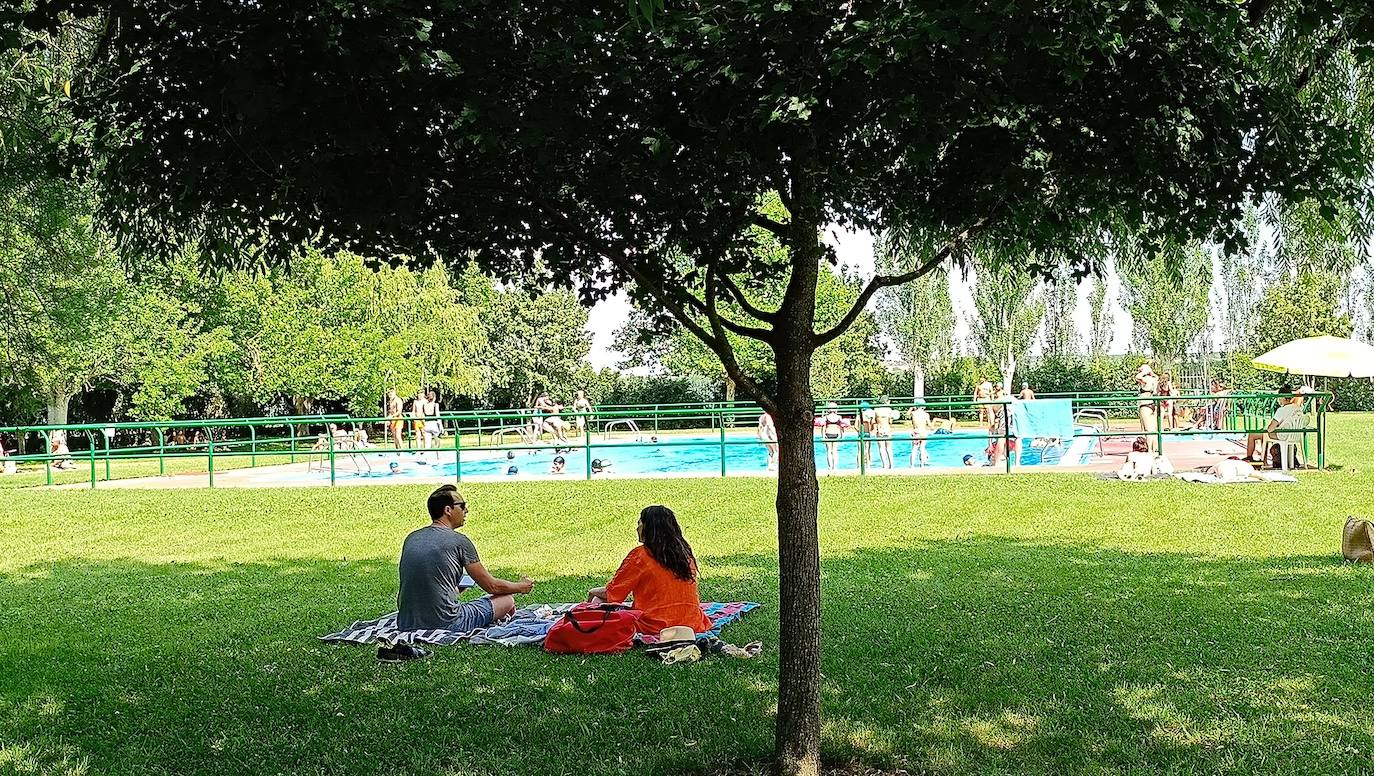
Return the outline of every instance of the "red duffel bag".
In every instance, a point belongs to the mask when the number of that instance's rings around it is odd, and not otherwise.
[[[623,604],[601,603],[581,603],[563,615],[548,631],[544,644],[545,651],[561,654],[613,654],[628,651],[632,647],[642,613]]]

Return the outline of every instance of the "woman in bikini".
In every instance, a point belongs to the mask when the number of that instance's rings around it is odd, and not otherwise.
[[[821,436],[826,447],[827,465],[828,470],[835,471],[838,467],[838,445],[844,434],[846,428],[850,427],[850,422],[838,413],[838,405],[834,402],[829,402],[826,408],[827,412],[815,420],[815,426],[820,429]]]

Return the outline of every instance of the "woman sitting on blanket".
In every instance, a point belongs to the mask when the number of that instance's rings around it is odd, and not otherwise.
[[[637,528],[640,545],[631,550],[606,586],[588,590],[588,598],[621,603],[632,595],[635,608],[643,612],[640,627],[642,632],[655,634],[671,626],[686,626],[698,633],[711,631],[711,621],[702,612],[697,582],[698,570],[692,550],[682,534],[674,513],[666,507],[655,505],[642,510]]]

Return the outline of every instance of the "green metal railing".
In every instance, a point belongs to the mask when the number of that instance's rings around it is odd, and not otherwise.
[[[0,438],[40,439],[44,452],[9,456],[16,464],[42,463],[47,485],[54,484],[54,471],[74,470],[83,458],[90,486],[96,488],[102,466],[106,482],[113,477],[112,463],[156,459],[159,474],[167,474],[169,461],[203,458],[209,485],[213,488],[219,461],[247,458],[249,467],[257,466],[261,457],[305,458],[308,469],[328,467],[330,485],[337,483],[341,461],[350,463],[357,473],[371,465],[370,455],[383,452],[452,453],[455,481],[462,482],[465,454],[469,462],[498,452],[581,448],[585,477],[591,478],[595,450],[625,450],[645,447],[717,447],[721,476],[728,476],[729,447],[762,444],[753,434],[727,434],[727,428],[756,422],[761,410],[752,403],[736,402],[726,405],[654,405],[643,408],[598,407],[587,413],[559,413],[574,436],[544,442],[543,417],[528,410],[447,413],[423,420],[440,422],[442,433],[434,448],[418,444],[417,419],[403,417],[401,445],[391,438],[362,448],[354,438],[356,430],[371,427],[388,431],[390,418],[322,414],[303,416],[150,422],[19,426],[0,429]],[[1108,427],[1097,431],[1076,428],[1072,438],[1142,437],[1143,428],[1112,428],[1110,421],[1137,412],[1142,402],[1152,406],[1157,423],[1153,433],[1156,450],[1163,453],[1168,439],[1200,434],[1263,433],[1279,397],[1272,393],[1202,394],[1170,396],[1145,396],[1117,393],[1069,396],[1076,416],[1084,410],[1098,412]],[[958,430],[957,419],[986,408],[985,416],[1011,418],[1012,399],[931,398],[919,402],[933,416],[944,415],[955,428],[940,438],[987,440],[986,456],[1010,473],[1022,453],[1010,421]],[[898,433],[906,423],[900,420],[890,437],[876,437],[863,422],[853,422],[854,434],[838,440],[815,439],[816,451],[825,452],[825,445],[857,442],[857,470],[864,475],[872,468],[872,445],[914,441],[914,433]],[[1325,417],[1328,394],[1310,394],[1307,398],[1315,401],[1315,423],[1306,428],[1282,431],[1303,434],[1303,459],[1308,461],[1309,439],[1315,439],[1317,467],[1325,468]],[[1219,428],[1172,429],[1166,422],[1175,406],[1196,408]],[[675,438],[672,431],[647,431],[638,425],[661,422],[717,432],[708,439]],[[53,450],[57,431],[66,439],[84,439],[85,450]],[[867,409],[849,400],[834,408],[848,419],[857,419]],[[613,427],[626,425],[639,439],[616,441]],[[905,400],[888,403],[901,419],[915,403]],[[121,432],[138,436],[134,445],[114,445]],[[519,444],[503,444],[502,437],[515,433]],[[199,439],[185,440],[186,431],[200,431]],[[541,418],[541,428],[535,433],[534,418]],[[818,414],[828,410],[818,403]]]

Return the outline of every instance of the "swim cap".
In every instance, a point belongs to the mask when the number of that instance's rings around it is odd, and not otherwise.
[[[518,473],[518,467],[512,464],[507,470],[507,475],[514,475]]]

